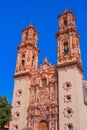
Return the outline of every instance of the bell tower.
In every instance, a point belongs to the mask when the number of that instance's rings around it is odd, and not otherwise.
[[[81,63],[81,56],[79,42],[80,44],[80,38],[78,34],[77,35],[77,31],[75,23],[76,20],[75,17],[71,11],[67,10],[65,10],[64,13],[59,15],[59,30],[57,34],[56,34],[58,45],[58,57],[57,62],[58,81],[59,105],[59,130],[81,130],[86,128],[86,126],[83,120],[84,119],[83,114],[81,116],[81,113],[84,113],[84,108],[83,110],[84,105],[83,100],[83,92],[82,85],[83,75],[83,71]]]
[[[65,10],[64,14],[61,14],[58,16],[59,20],[59,30],[56,36],[58,41],[58,58],[57,60],[58,64],[65,63],[65,62],[78,61],[79,64],[81,64],[80,49],[79,44],[80,40],[80,36],[77,33],[77,29],[75,24],[76,20],[76,19],[72,12],[67,10]]]
[[[22,32],[21,45],[18,46],[18,54],[16,68],[16,74],[18,73],[30,71],[31,69],[36,70],[38,66],[38,57],[39,49],[37,47],[38,36],[38,32],[36,30],[31,23],[28,28],[22,30]]]
[[[37,47],[38,36],[38,32],[36,30],[31,23],[28,28],[22,30],[22,34],[21,43],[18,47],[18,54],[16,64],[16,68],[14,78],[14,92],[12,106],[12,122],[10,124],[10,130],[14,130],[19,129],[17,130],[22,130],[26,129],[27,123],[27,109],[30,102],[30,88],[31,76],[33,72],[37,70],[38,64],[38,57],[39,49]]]

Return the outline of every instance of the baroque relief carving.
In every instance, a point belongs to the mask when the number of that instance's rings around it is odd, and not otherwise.
[[[73,125],[73,123],[65,123],[65,128],[64,126],[65,130],[76,130]]]
[[[67,95],[64,95],[64,103],[67,103],[72,102],[71,94]]]
[[[71,82],[68,81],[64,83],[62,87],[63,87],[63,89],[67,91],[71,89],[72,85]]]
[[[63,114],[65,115],[63,116],[69,118],[72,117],[73,112],[72,108],[68,107],[66,108],[64,108]]]
[[[30,90],[31,95],[30,100],[31,100],[30,104],[28,108],[28,127],[31,128],[31,125],[29,124],[33,123],[37,122],[37,123],[41,121],[42,120],[49,121],[49,125],[50,129],[54,129],[55,130],[55,119],[58,120],[56,117],[57,117],[58,113],[57,95],[57,85],[56,78],[52,72],[47,73],[47,71],[42,69],[43,68],[39,69],[43,72],[39,73],[39,76],[35,78],[36,77],[32,78]],[[45,61],[45,64],[47,64],[47,61]],[[51,81],[52,78],[52,83]],[[51,120],[50,118],[51,116]],[[34,121],[36,122],[33,122]],[[32,127],[33,129],[33,126]]]
[[[39,98],[39,103],[44,105],[44,104],[48,103],[49,99],[49,93],[47,89],[41,89],[38,96]]]

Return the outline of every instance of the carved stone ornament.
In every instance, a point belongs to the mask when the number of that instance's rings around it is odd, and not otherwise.
[[[71,89],[72,85],[71,82],[68,81],[64,83],[62,87],[63,87],[63,89],[67,91]]]
[[[18,99],[18,101],[16,101],[15,106],[18,107],[19,107],[21,103]]]
[[[39,93],[39,100],[40,104],[46,104],[48,101],[49,95],[49,91],[48,93],[47,89],[44,89],[42,88]]]
[[[64,95],[64,103],[68,103],[72,102],[71,94],[67,95]]]
[[[72,123],[65,123],[65,125],[64,129],[67,130],[76,130],[74,127]]]
[[[13,119],[15,120],[19,119],[20,115],[20,113],[18,111],[13,114]]]
[[[72,117],[73,112],[72,108],[68,107],[66,108],[64,108],[64,113],[63,111],[64,117],[70,118],[71,117]]]
[[[22,90],[20,88],[18,91],[17,89],[16,96],[18,97],[22,95]]]

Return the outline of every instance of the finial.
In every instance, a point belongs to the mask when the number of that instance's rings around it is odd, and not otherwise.
[[[33,27],[32,23],[28,25],[30,26],[28,27]]]
[[[48,60],[46,56],[44,59],[44,64],[48,64]]]
[[[67,8],[64,12],[66,13],[70,11],[68,10]]]

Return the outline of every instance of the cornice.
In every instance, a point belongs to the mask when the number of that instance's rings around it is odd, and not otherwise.
[[[69,10],[65,10],[64,13],[63,13],[59,15],[58,14],[58,18],[59,18],[68,14],[69,14],[70,12],[76,21],[76,18],[73,13],[73,12]]]
[[[71,32],[76,32],[76,35],[79,37],[78,33],[77,35],[77,30],[72,28],[69,29],[69,27],[67,30],[60,32],[62,31],[57,32],[56,34],[56,38],[60,36],[60,35],[69,34]]]
[[[30,30],[28,29],[31,28],[38,34],[39,32],[33,27],[35,26],[29,26],[29,27],[22,29],[22,32]]]
[[[26,48],[27,46],[31,46],[32,47],[39,52],[40,52],[40,49],[36,47],[34,46],[36,45],[32,45],[34,44],[27,42],[29,43],[27,43],[23,45],[20,45],[16,48],[19,50],[21,48]]]
[[[25,72],[23,73],[19,73],[12,76],[15,78],[17,78],[26,76],[31,77],[32,76],[30,72]]]
[[[63,63],[57,65],[56,68],[58,69],[69,66],[76,65],[77,65],[81,72],[82,72],[83,74],[84,70],[77,60],[75,61],[74,61]]]

